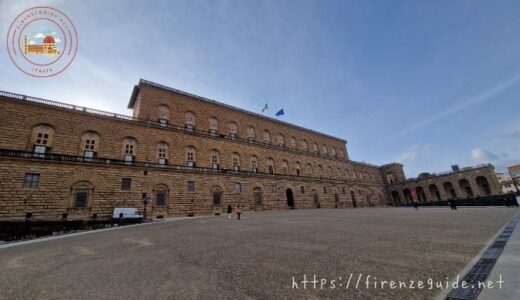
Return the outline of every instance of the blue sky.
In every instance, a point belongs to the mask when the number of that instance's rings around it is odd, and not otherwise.
[[[79,1],[17,1],[1,0],[0,5],[0,36],[6,37],[9,24],[23,10],[38,5],[48,5],[64,11],[75,22],[79,37],[78,55],[69,68],[59,76],[48,78],[31,78],[18,70],[11,62],[6,52],[5,38],[1,38],[0,89],[121,113],[130,114],[126,107],[133,85],[143,78],[253,111],[259,112],[267,100],[272,107],[284,108],[286,121],[346,139],[351,159],[377,164],[398,161],[404,163],[407,176],[415,176],[422,171],[437,172],[448,170],[452,164],[467,165],[492,162],[500,172],[506,165],[520,162],[520,1],[181,1]]]

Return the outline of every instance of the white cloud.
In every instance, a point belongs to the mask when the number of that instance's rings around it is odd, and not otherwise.
[[[496,155],[492,153],[481,148],[474,148],[476,149],[471,149],[471,159],[476,163],[489,163],[494,161],[500,158]]]
[[[38,33],[33,37],[36,38],[43,38],[46,36],[42,33]]]
[[[55,38],[55,42],[57,43],[61,43],[61,40],[59,38]]]
[[[429,147],[428,145],[415,145],[411,147],[408,150],[402,154],[398,160],[397,158],[397,162],[402,163],[408,163],[414,161],[416,161]]]
[[[37,44],[32,40],[31,41],[30,39],[29,44],[34,45],[32,44]]]
[[[490,163],[494,165],[497,171],[503,171],[509,166],[518,163],[519,159],[511,158],[507,153],[503,153],[499,155],[492,153],[481,148],[474,148],[476,149],[471,149],[470,153],[470,157],[473,163],[480,164],[486,163]]]

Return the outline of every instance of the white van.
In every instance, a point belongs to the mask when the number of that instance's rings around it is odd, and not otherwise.
[[[113,218],[116,219],[142,219],[144,215],[141,215],[138,209],[134,208],[114,208],[113,214]]]

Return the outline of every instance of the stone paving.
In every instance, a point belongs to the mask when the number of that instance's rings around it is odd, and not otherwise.
[[[347,299],[431,299],[441,291],[437,289],[414,289],[366,288],[365,282],[367,274],[372,287],[374,280],[425,280],[430,279],[442,281],[456,276],[518,210],[510,208],[462,208],[455,211],[444,208],[423,208],[416,210],[409,208],[318,209],[245,213],[239,221],[220,216],[148,224],[42,241],[5,248],[0,245],[0,299],[139,299],[150,298],[201,299],[287,298],[292,299],[336,298]],[[315,289],[311,280],[315,273],[318,281]],[[302,282],[304,274],[308,281],[305,290]],[[327,283],[320,289],[321,279],[326,279]],[[361,279],[356,290],[355,285],[361,273]],[[293,288],[293,276],[299,288]],[[351,273],[352,278],[348,288],[347,283]]]

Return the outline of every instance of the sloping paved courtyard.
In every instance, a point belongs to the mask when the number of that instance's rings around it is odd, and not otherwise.
[[[367,289],[362,283],[355,289],[355,282],[362,273],[364,283],[367,275],[378,280],[445,280],[454,276],[484,247],[489,239],[516,213],[517,209],[497,208],[461,208],[454,212],[444,208],[425,208],[417,211],[407,208],[366,208],[362,209],[330,209],[279,211],[244,214],[242,220],[228,220],[225,216],[209,217],[150,224],[98,232],[0,249],[0,299],[151,299],[155,298],[184,299],[270,299],[279,298],[302,299],[329,298],[354,299],[430,299],[440,292],[435,289]],[[314,290],[312,282],[307,283],[305,290],[301,282],[305,274],[310,281],[315,273],[319,282]],[[329,280],[322,291],[320,287],[321,278]],[[345,287],[351,273],[353,277],[348,289]],[[332,279],[336,279],[335,288],[330,288]],[[293,288],[293,276],[299,287]]]

